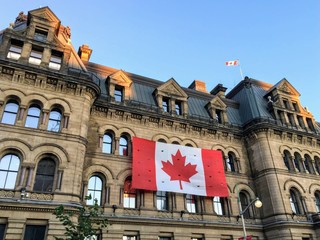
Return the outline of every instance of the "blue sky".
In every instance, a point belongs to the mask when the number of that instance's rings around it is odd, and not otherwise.
[[[223,84],[229,90],[237,84],[241,79],[239,67],[225,67],[225,61],[240,59],[243,75],[273,84],[285,78],[296,88],[301,95],[300,99],[303,106],[308,108],[313,114],[317,121],[320,121],[320,97],[318,93],[320,89],[320,68],[318,64],[320,53],[320,0],[240,0],[127,0],[63,1],[43,0],[17,1],[12,5],[12,1],[0,0],[2,8],[1,12],[0,29],[7,27],[13,21],[20,11],[26,12],[36,8],[47,6],[52,10],[61,21],[63,25],[71,27],[72,43],[77,51],[81,44],[88,44],[93,51],[90,61],[105,65],[159,80],[165,81],[172,77],[183,87],[187,87],[196,79],[205,81],[209,92],[219,83]]]

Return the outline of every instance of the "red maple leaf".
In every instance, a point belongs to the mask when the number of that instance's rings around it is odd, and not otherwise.
[[[169,161],[165,162],[161,161],[163,166],[162,169],[165,172],[170,176],[170,181],[178,180],[180,184],[180,188],[182,191],[182,181],[189,182],[190,182],[190,178],[194,175],[198,173],[196,170],[197,165],[193,165],[189,163],[185,165],[186,156],[182,156],[180,152],[180,150],[178,150],[175,156],[172,154],[172,163]]]

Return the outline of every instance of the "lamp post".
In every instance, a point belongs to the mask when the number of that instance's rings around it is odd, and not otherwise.
[[[254,204],[256,208],[260,208],[262,207],[262,203],[258,197],[251,201],[245,209],[243,211],[242,208],[240,198],[239,196],[239,206],[241,221],[242,221],[243,233],[244,237],[242,238],[245,240],[247,240],[247,236],[246,229],[245,225],[244,216],[243,216],[245,212],[249,209],[250,206],[254,203]]]

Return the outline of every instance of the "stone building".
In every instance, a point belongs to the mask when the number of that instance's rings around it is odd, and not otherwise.
[[[319,126],[312,114],[300,103],[299,92],[284,78],[274,85],[247,77],[226,94],[227,89],[220,84],[208,92],[204,82],[196,80],[187,87],[180,86],[173,78],[161,81],[90,62],[91,49],[85,44],[76,51],[70,42],[71,32],[48,7],[30,10],[26,16],[22,11],[9,27],[0,32],[0,239],[52,239],[56,236],[63,236],[64,228],[52,213],[55,207],[62,204],[70,210],[79,205],[92,204],[84,198],[90,194],[96,198],[109,222],[108,228],[99,233],[98,239],[150,240],[221,239],[237,239],[244,235],[239,207],[248,208],[243,214],[247,233],[254,239],[298,239],[303,240],[320,239],[319,223],[320,199],[320,147]],[[222,151],[229,197],[203,197],[180,193],[148,191],[130,188],[132,169],[132,136],[161,142]],[[264,205],[259,209],[250,204],[258,196]]]

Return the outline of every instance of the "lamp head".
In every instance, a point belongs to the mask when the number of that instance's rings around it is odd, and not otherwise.
[[[256,208],[261,208],[262,207],[262,203],[259,198],[256,198],[256,201],[254,203]]]

